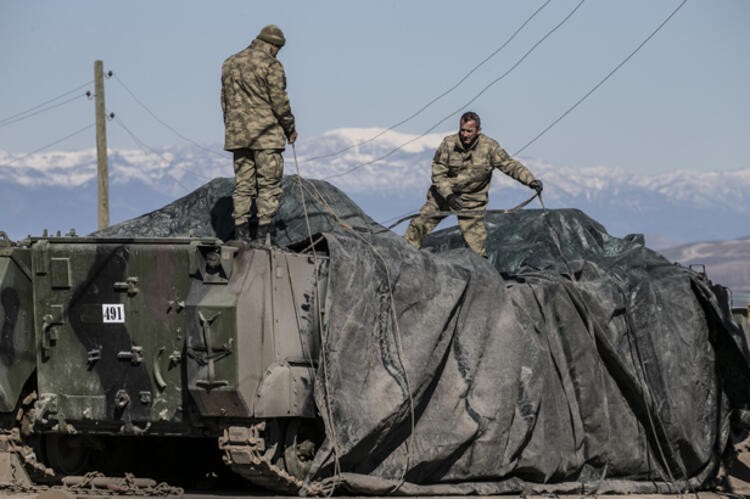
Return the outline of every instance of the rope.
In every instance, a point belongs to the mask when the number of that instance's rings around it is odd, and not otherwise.
[[[642,394],[652,402],[646,404],[646,408],[650,429],[655,438],[658,453],[663,463],[669,479],[672,485],[682,498],[681,491],[673,475],[656,429],[655,421],[661,419],[652,411],[653,399],[653,394],[646,379],[645,366],[639,347],[632,337],[632,319],[628,314],[629,332],[629,343],[635,350],[640,367],[638,371],[647,393]],[[528,205],[533,199],[538,197],[542,208],[543,217],[547,226],[552,240],[573,282],[579,282],[563,251],[560,237],[550,219],[549,212],[544,204],[542,194],[536,192],[533,196],[511,209],[488,210],[484,213],[512,213]],[[398,358],[404,373],[410,403],[411,417],[411,429],[409,441],[407,445],[407,463],[397,484],[391,489],[390,493],[397,491],[405,481],[405,475],[409,465],[415,425],[414,404],[408,378],[403,362],[400,335],[398,328],[398,321],[394,320],[394,339],[396,343]],[[389,288],[389,292],[392,314],[396,317],[395,307],[390,278],[390,274],[383,258],[373,245],[341,220],[326,201],[315,185],[311,184],[314,194],[343,228],[351,232],[371,248],[373,252],[383,263]],[[430,217],[454,215],[461,216],[470,216],[482,212],[478,210],[461,210],[459,211],[437,212],[425,215]],[[421,215],[417,213],[400,218],[392,225],[374,234],[385,232],[405,221]],[[686,481],[687,486],[692,492],[692,487],[682,464],[681,470]],[[297,165],[298,179],[304,204],[304,195],[303,190],[307,190],[302,184]],[[311,242],[312,238],[306,211],[305,215]],[[674,458],[674,452],[670,448],[670,453]]]
[[[655,419],[660,427],[664,428],[664,424],[660,419],[658,413],[652,414],[651,407],[656,405],[651,387],[649,383],[646,367],[637,339],[634,335],[635,329],[631,312],[630,307],[626,307],[627,337],[633,358],[638,360],[636,372],[642,384],[646,413],[650,429],[653,436],[663,465],[668,475],[670,481],[681,498],[682,494],[673,475],[654,422]],[[684,478],[689,489],[694,494],[687,472],[681,459],[677,461],[674,451],[669,444],[669,452],[675,463],[679,464]],[[627,301],[628,299],[625,291],[619,283],[616,284]],[[649,400],[645,400],[648,396]]]
[[[636,339],[632,337],[634,327],[629,307],[626,314],[628,343],[635,352],[634,358],[637,358],[640,369],[635,369],[644,390],[643,394],[648,422],[652,434],[653,434],[659,456],[666,471],[671,484],[678,493],[679,497],[682,498],[681,491],[672,473],[658,434],[654,420],[658,420],[660,427],[664,427],[657,414],[652,414],[652,407],[655,403],[652,391],[648,382],[645,365]],[[548,226],[551,237],[569,273],[571,280],[577,284],[578,280],[563,253],[559,235],[550,221],[548,211],[544,205],[541,193],[539,199],[542,206],[544,219]],[[689,489],[694,493],[683,464],[680,460],[683,476]],[[577,300],[587,315],[590,314],[584,300],[578,298]],[[618,283],[621,292],[625,296],[627,295]],[[670,455],[674,458],[674,451],[670,448]],[[650,399],[650,403],[645,398]]]
[[[323,333],[323,316],[321,306],[321,297],[319,285],[319,279],[315,278],[315,282],[317,298],[316,302],[318,318],[318,328],[323,376],[323,389],[325,401],[325,406],[332,443],[332,447],[334,456],[334,477],[337,478],[341,475],[340,454],[336,433],[335,426],[333,422],[333,412],[331,398],[330,380],[328,370],[328,362]],[[301,203],[312,254],[315,272],[317,273],[318,266],[317,253],[314,242],[301,179],[295,146],[291,143],[297,176],[297,181],[299,188]],[[329,498],[333,493],[335,486],[332,486],[328,495]]]
[[[640,370],[635,370],[639,375],[642,386],[645,388],[643,396],[650,398],[651,404],[644,400],[648,422],[656,443],[658,454],[667,473],[671,484],[682,498],[680,490],[672,473],[658,434],[654,423],[654,419],[659,420],[658,416],[653,414],[651,408],[655,403],[652,392],[647,379],[645,365],[637,343],[632,336],[634,328],[629,308],[628,307],[626,317],[628,325],[628,341],[631,348],[635,350],[634,357],[638,359]],[[539,199],[542,206],[544,219],[548,226],[552,240],[558,251],[569,273],[571,280],[577,284],[578,280],[572,270],[568,261],[563,253],[559,235],[550,221],[548,211],[544,205],[541,193]],[[688,486],[692,492],[692,487],[687,477],[687,473],[683,464],[681,470]],[[588,316],[588,308],[582,299],[577,299],[580,303]],[[626,295],[625,291],[618,285],[618,286],[625,297]],[[670,447],[670,453],[674,458],[674,453]],[[659,421],[659,425],[663,427],[663,423]]]
[[[537,197],[541,197],[541,193],[535,193],[533,196],[512,208],[508,209],[474,210],[439,211],[425,214],[419,213],[415,213],[402,217],[384,229],[381,230],[375,233],[379,234],[390,230],[407,220],[410,220],[422,216],[429,218],[446,217],[451,215],[464,216],[471,216],[482,215],[487,213],[492,214],[500,214],[511,213],[521,209],[527,205]]]
[[[410,465],[416,421],[415,405],[411,388],[411,383],[403,359],[403,352],[400,332],[393,294],[393,285],[386,259],[378,252],[374,245],[341,219],[326,200],[314,184],[309,185],[314,192],[310,193],[301,182],[301,178],[293,144],[295,163],[298,172],[297,177],[300,189],[308,192],[311,196],[316,197],[327,211],[343,229],[351,233],[369,248],[381,263],[385,272],[391,315],[393,319],[393,328],[394,342],[396,346],[396,354],[403,376],[409,403],[410,425],[410,431],[409,438],[406,444],[407,450],[406,463],[396,485],[391,490],[391,494],[399,489],[404,482],[406,473]],[[309,221],[306,220],[308,224],[308,234],[310,234]],[[301,194],[303,202],[304,209],[304,194]]]

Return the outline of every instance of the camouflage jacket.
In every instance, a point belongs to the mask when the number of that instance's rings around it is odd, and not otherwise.
[[[272,46],[265,41],[254,39],[250,46],[226,59],[222,66],[221,106],[224,115],[225,131],[225,150],[244,148],[257,149],[284,149],[286,140],[294,131],[295,123],[286,89],[286,79],[283,66],[271,53]]]
[[[489,187],[494,167],[527,186],[536,178],[522,163],[512,158],[495,140],[480,134],[470,148],[466,151],[457,133],[443,139],[434,156],[432,167],[432,182],[439,194],[445,198],[452,193],[459,196],[464,207],[468,209],[482,208],[487,205]]]

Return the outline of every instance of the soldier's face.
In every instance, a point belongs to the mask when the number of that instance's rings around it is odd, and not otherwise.
[[[481,129],[477,125],[475,121],[471,120],[460,124],[459,136],[461,141],[464,146],[470,146],[474,141],[479,134]]]

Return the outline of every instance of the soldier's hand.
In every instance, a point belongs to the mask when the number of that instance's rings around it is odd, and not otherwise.
[[[529,185],[529,187],[535,190],[538,194],[542,192],[543,190],[543,184],[541,180],[535,179]]]
[[[289,145],[290,144],[294,144],[296,140],[298,135],[296,130],[292,132],[288,138]]]
[[[446,199],[447,202],[450,208],[454,211],[460,211],[464,208],[463,207],[459,198],[456,194],[450,194]]]

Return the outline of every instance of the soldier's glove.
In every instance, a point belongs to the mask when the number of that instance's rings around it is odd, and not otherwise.
[[[537,194],[540,194],[543,190],[543,184],[541,180],[535,179],[529,185],[529,187],[535,190],[536,190]]]
[[[460,211],[464,208],[463,207],[458,196],[455,194],[450,194],[446,199],[447,202],[452,211]]]

